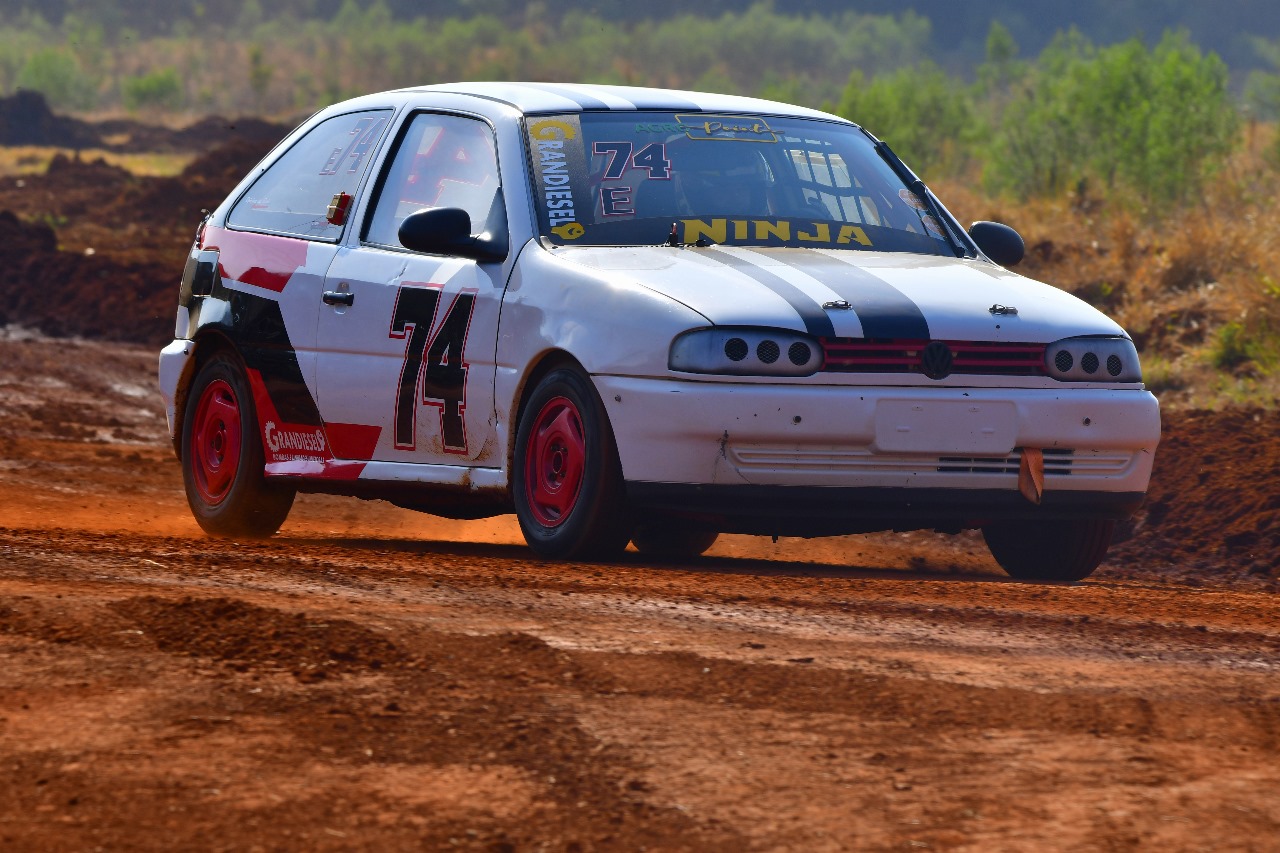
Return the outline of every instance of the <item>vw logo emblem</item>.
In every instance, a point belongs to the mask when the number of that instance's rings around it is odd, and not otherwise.
[[[953,365],[953,354],[947,344],[941,341],[932,341],[923,349],[921,366],[922,372],[928,377],[935,380],[940,380],[950,375]]]

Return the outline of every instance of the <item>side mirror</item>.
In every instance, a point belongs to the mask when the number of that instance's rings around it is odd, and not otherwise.
[[[407,215],[398,228],[398,237],[402,245],[410,250],[433,254],[441,254],[468,257],[480,261],[501,261],[508,255],[505,242],[492,239],[489,234],[471,235],[472,225],[469,214],[461,208],[426,208]]]
[[[990,259],[1001,266],[1010,267],[1017,265],[1025,256],[1025,243],[1016,230],[1004,224],[988,221],[976,221],[970,227],[968,233],[980,250]]]

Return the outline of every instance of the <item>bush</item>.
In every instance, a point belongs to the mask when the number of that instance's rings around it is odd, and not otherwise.
[[[1188,200],[1198,193],[1207,177],[1226,160],[1236,142],[1239,118],[1227,92],[1227,68],[1215,54],[1202,55],[1182,34],[1168,34],[1152,52],[1137,39],[1098,50],[1075,32],[1058,37],[1042,55],[1022,92],[1012,100],[999,120],[989,174],[995,185],[1027,195],[1055,195],[1086,180],[1097,180],[1110,189],[1132,190],[1146,204],[1155,206]]]
[[[74,56],[64,48],[49,47],[38,50],[29,57],[19,73],[16,83],[17,88],[39,91],[54,109],[88,110],[95,106],[97,97],[96,85],[83,71]]]
[[[836,108],[837,113],[859,124],[888,143],[903,160],[921,175],[936,171],[955,172],[962,164],[966,142],[972,138],[975,121],[971,102],[963,88],[933,63],[927,62],[877,77],[867,85],[859,71],[853,73]]]
[[[130,111],[149,109],[159,109],[176,110],[183,106],[185,99],[182,83],[176,70],[172,68],[165,68],[147,74],[126,79],[122,85],[122,94],[125,105]]]

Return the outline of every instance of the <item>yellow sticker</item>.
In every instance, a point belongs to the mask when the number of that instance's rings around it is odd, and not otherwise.
[[[574,240],[580,238],[585,234],[585,228],[576,222],[570,222],[565,224],[551,228],[551,231],[566,240]]]
[[[537,122],[530,126],[530,135],[537,139],[546,140],[560,139],[569,140],[576,138],[576,132],[572,125],[560,120],[549,119]]]

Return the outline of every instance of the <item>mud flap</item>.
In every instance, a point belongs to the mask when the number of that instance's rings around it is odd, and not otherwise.
[[[1042,450],[1030,448],[1022,448],[1019,472],[1019,490],[1026,499],[1036,505],[1041,505],[1044,491],[1044,462]]]

